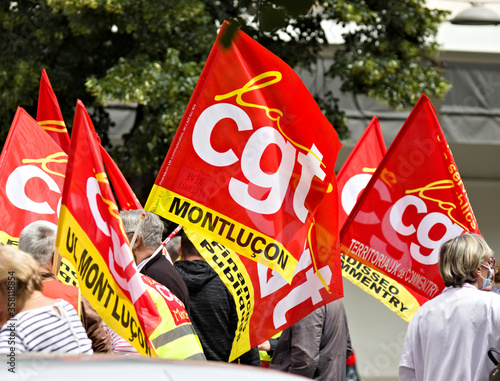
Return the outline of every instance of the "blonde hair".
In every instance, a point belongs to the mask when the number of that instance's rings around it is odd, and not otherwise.
[[[465,283],[475,284],[476,280],[476,270],[480,267],[482,262],[495,255],[492,250],[481,236],[472,233],[462,235],[448,241],[440,248],[439,270],[440,274],[444,281],[445,285],[454,287],[461,286]]]
[[[0,291],[6,295],[9,287],[15,286],[15,297],[18,304],[23,303],[35,290],[42,291],[43,288],[41,275],[38,262],[30,255],[22,251],[9,246],[1,245],[0,248]]]

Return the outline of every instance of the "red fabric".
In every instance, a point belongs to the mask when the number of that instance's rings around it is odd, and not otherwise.
[[[386,152],[386,149],[378,118],[374,116],[342,166],[337,175],[337,180],[340,198],[339,219],[339,226],[343,227],[348,215],[354,206],[359,196],[375,171]]]
[[[318,267],[331,266],[338,256],[338,205],[334,165],[341,145],[334,129],[324,116],[312,97],[297,75],[290,67],[243,32],[237,30],[229,47],[224,47],[222,40],[229,26],[225,22],[215,42],[186,111],[157,178],[156,185],[194,201],[235,221],[243,226],[258,231],[283,245],[297,261],[304,251],[304,246],[307,241]],[[214,233],[210,237],[248,257],[260,262],[264,255],[252,255],[249,248],[238,247],[235,238],[201,229],[200,233],[207,234]],[[154,197],[150,196],[146,208],[184,226],[197,230],[198,226],[191,226],[186,219],[163,212]],[[333,277],[331,286],[341,294],[340,279]]]
[[[2,243],[9,244],[16,242],[23,228],[32,222],[39,220],[45,220],[57,224],[58,218],[57,211],[61,196],[66,168],[67,156],[55,142],[51,139],[34,119],[22,108],[18,108],[10,129],[0,157],[0,207],[2,211],[0,215],[0,236]]]
[[[55,94],[50,83],[48,76],[45,69],[43,69],[40,83],[39,96],[36,120],[60,147],[68,154],[71,144],[70,138]]]
[[[103,161],[112,186],[115,194],[118,200],[119,204],[121,210],[134,210],[143,209],[139,201],[117,165],[111,157],[102,146],[99,146]]]
[[[53,279],[49,280],[43,280],[43,289],[42,294],[50,298],[57,299],[63,299],[71,304],[75,308],[79,316],[81,314],[80,301],[80,295],[79,288],[75,286],[63,284],[58,280]]]
[[[108,285],[116,296],[116,306],[120,297],[123,301],[122,319],[117,321],[111,317],[119,312],[109,310],[111,305],[106,299],[99,296],[92,287],[88,286],[89,278],[84,282],[80,280],[82,271],[87,271],[82,262],[74,266],[77,269],[82,293],[111,328],[121,334],[120,328],[128,329],[129,322],[123,322],[123,314],[128,305],[132,303],[145,335],[153,332],[160,320],[157,310],[142,281],[135,265],[130,247],[122,225],[113,195],[105,174],[97,138],[92,122],[81,101],[77,101],[73,130],[72,145],[68,162],[58,229],[57,246],[68,259],[74,261],[81,261],[87,251],[95,263],[104,262],[106,268],[99,268],[98,271],[116,283]],[[80,240],[90,241],[92,245],[87,243],[84,247],[86,251],[75,251],[75,237]],[[129,318],[133,317],[131,312]]]
[[[198,233],[206,239],[202,244],[213,260],[222,269],[228,261],[227,278],[238,279],[229,286],[246,314],[240,323],[235,342],[248,333],[251,348],[259,344],[302,318],[318,307],[343,296],[338,240],[338,199],[335,175],[335,162],[341,145],[334,129],[324,116],[305,86],[290,67],[243,32],[237,30],[228,47],[222,42],[229,25],[224,23],[215,42],[183,118],[167,154],[145,208]],[[235,250],[244,267],[237,266],[216,242]],[[175,212],[176,205],[171,204],[175,198],[192,206],[189,212]],[[276,246],[288,261],[280,263],[269,258],[278,256]],[[200,216],[213,215],[213,230]],[[258,236],[259,240],[246,245],[240,242],[250,241]],[[245,302],[239,286],[245,289]],[[239,354],[233,349],[234,358]]]
[[[346,366],[355,366],[356,362],[356,360],[354,352],[352,352],[350,356],[346,359]]]
[[[343,252],[361,262],[393,278],[420,297],[419,301],[425,301],[437,295],[445,287],[438,270],[439,249],[442,243],[454,237],[467,232],[479,233],[478,227],[453,158],[437,119],[434,109],[426,96],[422,95],[367,186],[347,220],[341,232],[341,248]]]

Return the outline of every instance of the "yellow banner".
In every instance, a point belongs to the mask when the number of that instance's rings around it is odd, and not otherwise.
[[[13,237],[6,233],[7,232],[0,231],[0,243],[4,245],[8,245],[12,246],[16,248],[18,247],[18,243],[19,241],[18,237]]]
[[[346,247],[341,245],[342,253],[341,253],[342,275],[347,279],[367,293],[374,297],[406,321],[409,322],[420,305],[413,295],[403,286],[393,279],[384,274],[365,265],[353,258],[345,254]]]
[[[66,207],[62,204],[61,209],[57,241],[60,245],[58,249],[60,254],[67,258],[76,270],[78,281],[82,294],[88,299],[92,306],[102,318],[105,323],[119,335],[128,341],[143,355],[155,355],[154,351],[148,345],[146,336],[141,327],[134,306],[117,285],[106,263],[90,239]]]
[[[74,267],[70,261],[67,258],[63,257],[61,259],[61,264],[60,269],[57,275],[57,278],[63,283],[79,287],[76,271]]]
[[[193,201],[155,184],[148,199],[145,209],[190,229],[200,232],[203,236],[214,240],[242,255],[243,255],[276,271],[289,283],[291,283],[298,262],[281,243],[228,217]]]
[[[255,303],[254,291],[252,282],[245,267],[238,256],[235,252],[213,241],[207,239],[195,232],[185,229],[185,233],[201,254],[219,276],[233,296],[236,306],[239,321],[229,360],[230,362],[234,360],[251,349],[249,327],[249,323],[254,310],[254,301]]]

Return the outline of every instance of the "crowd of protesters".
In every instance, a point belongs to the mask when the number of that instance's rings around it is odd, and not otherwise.
[[[487,350],[492,347],[500,348],[500,296],[493,292],[483,292],[498,289],[493,280],[496,270],[494,253],[479,235],[466,234],[447,241],[440,249],[439,271],[447,287],[441,294],[423,305],[411,320],[402,352],[399,371],[400,380],[434,380],[438,379],[485,380],[493,367],[487,360]],[[61,283],[56,277],[58,258],[54,258],[55,252],[56,226],[47,222],[39,221],[26,226],[19,238],[19,249],[9,246],[0,246],[0,353],[12,353],[39,352],[47,354],[80,354],[139,355],[130,343],[107,326],[76,287]],[[190,321],[181,334],[186,340],[176,342],[165,340],[165,335],[160,335],[151,341],[160,348],[164,346],[167,354],[177,352],[177,358],[228,362],[238,323],[235,301],[222,281],[183,231],[167,259],[158,248],[162,244],[163,223],[157,215],[148,212],[141,222],[142,211],[121,212],[124,228],[129,240],[133,240],[132,251],[140,273],[167,287],[183,304]],[[318,380],[345,380],[345,363],[351,352],[349,331],[344,307],[340,299],[318,309],[282,333],[274,343],[270,368],[301,375]],[[261,362],[257,346],[233,361],[240,364],[260,366]]]

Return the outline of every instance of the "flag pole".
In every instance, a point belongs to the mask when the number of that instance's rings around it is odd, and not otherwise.
[[[172,232],[161,244],[158,248],[152,255],[151,257],[155,256],[157,253],[161,251],[176,234],[183,228],[182,225],[178,225]]]
[[[55,251],[53,257],[52,270],[52,274],[54,274],[57,278],[59,272],[61,256],[60,256],[58,248],[56,246]]]
[[[133,248],[134,245],[139,231],[141,227],[146,215],[145,211],[143,211],[141,215],[141,217],[130,243],[130,247]]]

